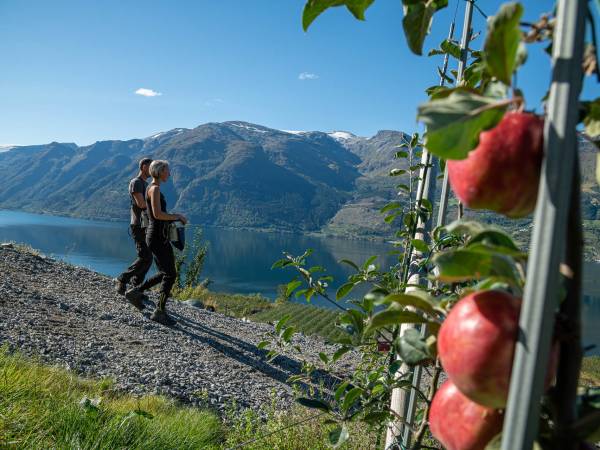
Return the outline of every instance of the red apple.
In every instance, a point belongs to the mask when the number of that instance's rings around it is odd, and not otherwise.
[[[451,160],[447,163],[450,184],[455,194],[467,207],[475,209],[489,209],[513,218],[526,216],[533,211],[536,203],[543,151],[543,119],[533,114],[520,112],[507,112],[495,128],[481,133],[478,146],[468,154],[465,160]]]
[[[446,450],[483,450],[491,439],[502,431],[503,415],[497,410],[482,406],[472,401],[461,393],[457,387],[450,381],[446,381],[434,396],[431,406],[429,417],[430,430],[434,437],[441,442]]]
[[[479,404],[494,408],[502,408],[506,405],[515,346],[518,335],[518,323],[521,300],[503,291],[495,290],[475,292],[463,298],[455,305],[442,325],[438,337],[438,352],[442,365],[448,376],[463,394]]]

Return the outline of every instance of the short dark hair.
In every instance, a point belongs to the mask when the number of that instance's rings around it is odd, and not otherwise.
[[[139,169],[141,170],[144,165],[148,165],[152,163],[153,160],[150,158],[144,158],[139,161]]]

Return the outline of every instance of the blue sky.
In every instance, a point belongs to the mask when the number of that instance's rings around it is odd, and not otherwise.
[[[400,0],[379,0],[368,10],[366,23],[355,20],[345,9],[336,8],[319,17],[306,34],[301,28],[301,16],[304,0],[199,0],[159,1],[3,0],[0,4],[0,144],[26,145],[59,141],[86,145],[98,140],[139,138],[177,127],[192,127],[211,121],[243,120],[285,130],[347,130],[366,137],[383,128],[411,132],[418,128],[414,118],[417,105],[426,99],[423,89],[438,82],[435,69],[441,58],[416,57],[407,50],[401,27],[402,12]],[[548,85],[549,59],[535,46],[518,83],[525,91],[529,107],[537,106]],[[464,0],[450,0],[450,6],[435,18],[432,34],[426,41],[426,50],[435,46],[444,38],[458,2],[458,37],[464,9]],[[533,20],[552,7],[552,0],[526,1],[526,20]],[[477,3],[487,14],[494,14],[502,1],[481,0]],[[599,88],[588,80],[583,93],[587,98],[599,95]],[[476,12],[474,30],[485,30],[485,20]],[[139,89],[148,89],[162,95],[146,96],[134,93]],[[480,37],[475,46],[483,45]]]

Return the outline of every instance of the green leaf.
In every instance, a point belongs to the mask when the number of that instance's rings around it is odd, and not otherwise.
[[[420,1],[418,2],[404,0],[404,10],[403,27],[407,43],[412,52],[418,55],[422,54],[423,45],[425,38],[429,32],[433,16],[436,11],[447,6],[448,2],[447,0]]]
[[[355,269],[357,271],[359,271],[360,270],[357,264],[350,260],[346,259],[343,259],[339,261],[339,263],[343,263],[348,265]]]
[[[389,292],[388,290],[383,288],[378,287],[371,290],[364,296],[364,300],[371,302],[375,304],[379,304],[383,303],[382,301],[388,294],[389,296]]]
[[[398,293],[389,295],[383,299],[383,303],[397,305],[405,307],[410,306],[431,314],[435,314],[434,306],[432,301],[427,293],[417,290],[404,293]]]
[[[410,365],[415,365],[430,359],[427,345],[417,329],[407,329],[398,341],[398,351],[403,361]]]
[[[484,49],[485,59],[488,72],[507,85],[511,84],[512,74],[518,63],[517,56],[521,35],[519,24],[523,11],[522,5],[515,2],[503,4],[496,15],[488,19],[488,29]]]
[[[380,211],[382,213],[383,213],[396,209],[400,208],[402,206],[401,203],[397,202],[393,202],[384,206]]]
[[[282,338],[285,342],[289,342],[295,332],[295,328],[294,326],[290,326],[284,330],[281,336]]]
[[[460,46],[447,39],[445,39],[441,44],[440,46],[443,51],[451,56],[452,56],[457,59],[460,60],[461,56],[461,51]]]
[[[374,0],[308,0],[305,5],[303,12],[302,23],[304,31],[306,31],[313,21],[321,14],[330,7],[345,6],[353,14],[356,19],[361,20],[365,19],[364,14],[367,8],[372,4]]]
[[[377,329],[391,325],[396,325],[404,323],[412,323],[416,324],[421,323],[425,323],[426,319],[415,313],[410,311],[395,310],[389,308],[380,312],[379,312],[372,316],[366,329],[365,332],[367,334]]]
[[[278,335],[280,333],[282,329],[285,325],[291,318],[291,316],[290,314],[286,314],[276,323],[275,327],[275,331]]]
[[[461,220],[456,220],[451,223],[445,227],[447,232],[457,236],[461,236],[465,235],[469,236],[473,236],[487,229],[483,224],[475,221]]]
[[[277,261],[272,265],[271,270],[272,270],[276,268],[282,268],[287,266],[293,264],[292,262],[286,259],[281,259]]]
[[[294,290],[302,284],[302,281],[298,280],[294,280],[287,284],[286,293],[286,297],[290,297]]]
[[[430,3],[419,3],[416,4],[405,6],[405,10],[404,17],[402,22],[405,36],[409,47],[412,52],[418,55],[422,55],[423,44],[426,36],[429,32],[433,16],[435,12],[435,7]]]
[[[477,280],[493,276],[506,281],[514,285],[518,285],[518,278],[513,261],[505,255],[493,253],[482,253],[466,249],[458,249],[437,254],[433,259],[433,263],[437,265],[439,270],[438,279],[445,282],[456,282],[472,280]]]
[[[422,253],[425,253],[429,251],[429,247],[426,242],[420,239],[412,239],[411,242],[412,246],[418,251]]]
[[[337,361],[345,354],[352,349],[349,347],[343,346],[334,353],[332,357],[332,363],[334,363]]]
[[[320,352],[318,356],[324,364],[328,364],[329,360],[328,356],[325,353],[321,352]]]
[[[348,380],[347,380],[343,382],[336,388],[335,394],[334,392],[334,397],[337,402],[339,402],[342,396],[346,390],[349,384],[350,384]]]
[[[429,199],[423,198],[421,201],[421,208],[427,210],[425,211],[432,212],[433,210],[433,205]]]
[[[394,375],[402,366],[403,362],[400,360],[395,360],[395,361],[391,363],[388,370],[390,374],[390,375]]]
[[[502,247],[518,252],[520,251],[512,239],[508,234],[501,230],[492,229],[488,229],[475,234],[469,241],[468,246],[473,244],[480,243],[488,245],[492,245]]]
[[[363,392],[363,389],[359,387],[355,387],[348,391],[344,398],[344,400],[341,409],[344,411],[348,411],[354,404],[356,402]]]
[[[363,421],[368,424],[373,425],[378,425],[385,422],[390,416],[390,413],[386,411],[372,411],[367,414],[363,417]]]
[[[463,74],[463,81],[465,85],[470,87],[474,87],[482,80],[485,69],[485,64],[481,61],[475,62],[468,66],[465,70]]]
[[[344,423],[344,425],[337,427],[330,432],[329,433],[329,440],[333,447],[333,448],[337,448],[344,444],[348,440],[349,436],[349,433]]]
[[[391,169],[389,173],[389,176],[399,176],[405,174],[407,171],[403,169],[393,168],[395,169]]]
[[[355,283],[352,282],[348,282],[344,284],[337,290],[336,295],[336,300],[340,300],[347,296],[354,287]]]
[[[585,133],[592,138],[596,138],[600,137],[600,98],[598,98],[593,101],[589,102],[582,102],[582,106],[584,110],[584,116],[583,121],[585,129]]]
[[[265,349],[270,343],[270,341],[264,340],[266,341],[261,341],[257,346],[258,349]]]
[[[425,92],[426,92],[428,96],[433,97],[437,95],[439,93],[447,90],[449,89],[445,86],[433,86],[428,88],[427,88]]]
[[[301,397],[296,400],[297,402],[303,406],[314,409],[318,409],[327,412],[329,412],[331,409],[328,403],[325,402],[320,400]]]
[[[480,133],[495,126],[502,118],[507,104],[499,100],[482,96],[466,88],[454,88],[447,97],[433,100],[420,105],[418,109],[418,117],[427,127],[427,132],[425,136],[425,146],[432,153],[444,159],[465,159],[469,152],[477,146]]]
[[[362,268],[364,269],[362,270],[367,270],[373,263],[377,258],[377,255],[372,255],[364,262]]]

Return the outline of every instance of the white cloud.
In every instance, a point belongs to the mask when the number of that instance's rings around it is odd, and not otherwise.
[[[210,107],[215,106],[215,105],[224,103],[224,100],[220,98],[212,98],[214,99],[206,100],[204,103],[205,106]]]
[[[162,95],[162,93],[155,91],[151,89],[144,88],[140,88],[135,91],[135,94],[147,97],[151,97],[160,96]]]
[[[298,75],[298,79],[301,80],[312,80],[317,79],[320,77],[318,75],[313,73],[307,72],[303,72]]]

